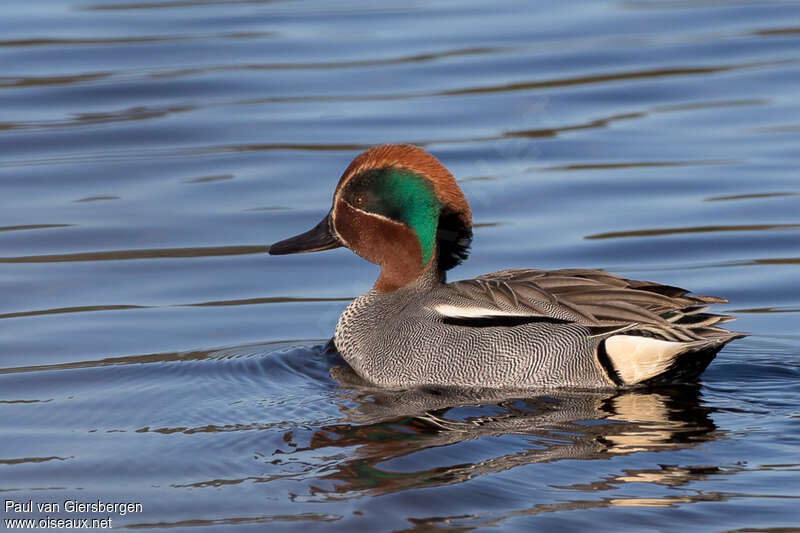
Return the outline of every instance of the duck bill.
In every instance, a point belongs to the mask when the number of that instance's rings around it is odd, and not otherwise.
[[[281,241],[274,244],[269,247],[269,254],[274,255],[278,255],[313,252],[331,249],[343,246],[343,244],[331,229],[330,220],[330,216],[326,216],[322,221],[309,231],[301,234]]]

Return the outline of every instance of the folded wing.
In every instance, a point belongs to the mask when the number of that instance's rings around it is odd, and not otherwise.
[[[718,327],[734,317],[706,312],[711,304],[728,302],[722,298],[694,295],[681,288],[644,281],[625,279],[602,271],[578,269],[547,270],[500,270],[469,280],[447,284],[452,292],[447,304],[438,304],[433,308],[446,321],[460,321],[466,325],[514,325],[537,321],[574,322],[587,327],[593,336],[601,338],[598,357],[605,360],[614,379],[624,384],[640,383],[672,370],[684,354],[716,351],[727,342],[744,335]]]

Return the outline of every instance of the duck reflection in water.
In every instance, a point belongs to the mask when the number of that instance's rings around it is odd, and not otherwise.
[[[359,377],[345,365],[331,369],[332,377],[349,388],[337,390],[343,422],[321,427],[293,451],[328,450],[337,457],[346,448],[351,457],[334,461],[335,466],[331,472],[315,479],[312,499],[342,499],[364,494],[377,495],[394,493],[415,487],[448,485],[530,464],[567,460],[593,460],[646,451],[677,450],[696,446],[717,437],[719,433],[709,416],[711,410],[701,404],[698,385],[684,385],[658,389],[614,391],[550,391],[539,393],[528,391],[469,390],[436,388],[393,391],[358,384]],[[502,437],[508,435],[526,436],[528,442],[514,452],[478,461],[428,468],[424,456],[415,454],[431,448],[454,445],[487,437]],[[634,481],[680,485],[710,474],[707,468],[671,466],[628,471],[614,480],[586,481],[589,485],[600,483],[623,483]],[[402,472],[393,472],[385,466],[391,460],[402,460]],[[498,448],[493,447],[487,453],[496,453]]]

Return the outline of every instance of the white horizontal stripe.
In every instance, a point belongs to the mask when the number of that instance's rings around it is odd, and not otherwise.
[[[499,316],[537,316],[528,313],[510,312],[495,308],[477,307],[462,307],[449,304],[439,304],[432,307],[440,315],[456,318],[473,318]]]

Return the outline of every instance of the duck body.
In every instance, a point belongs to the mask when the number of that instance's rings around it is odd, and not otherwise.
[[[471,319],[444,319],[436,309],[443,302],[456,302],[468,304],[449,283],[422,281],[386,294],[372,290],[354,300],[341,315],[335,332],[334,343],[344,358],[361,377],[380,387],[404,389],[422,385],[476,388],[587,387],[614,386],[595,362],[594,352],[598,340],[590,340],[591,332],[579,324],[567,322],[508,320],[494,324]]]
[[[732,317],[705,312],[710,304],[727,301],[720,298],[691,295],[686,290],[645,281],[629,280],[598,270],[569,269],[548,271],[527,269],[497,271],[469,280],[446,283],[446,271],[465,259],[471,240],[471,216],[467,202],[449,172],[429,153],[409,145],[384,145],[364,152],[353,161],[339,181],[330,214],[311,231],[272,245],[270,254],[306,252],[345,246],[382,268],[375,287],[350,303],[337,323],[333,343],[358,376],[379,387],[402,389],[424,386],[512,389],[537,388],[609,388],[696,379],[725,343],[743,335],[718,327]]]

